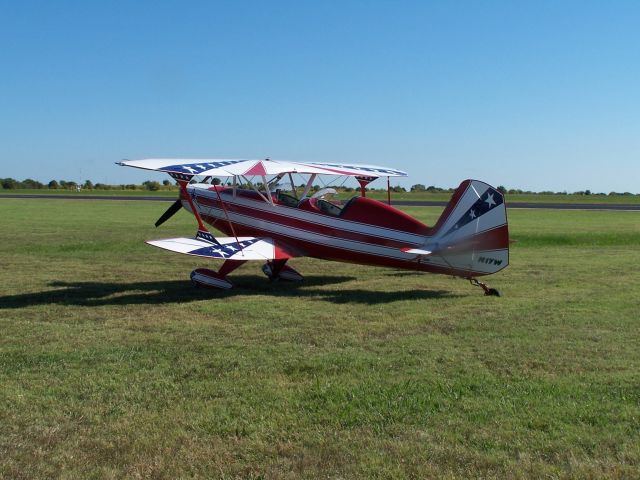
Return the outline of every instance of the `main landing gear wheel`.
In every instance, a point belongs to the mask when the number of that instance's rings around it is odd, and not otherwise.
[[[481,282],[474,278],[468,278],[468,279],[472,285],[477,286],[482,288],[485,296],[493,296],[500,297],[501,295],[499,291],[497,289],[488,287],[487,285],[482,282]]]
[[[230,289],[232,286],[231,282],[227,281],[225,276],[217,272],[204,268],[199,268],[192,271],[190,277],[192,282],[196,287],[203,288],[209,288]]]
[[[262,266],[262,270],[264,274],[268,277],[269,281],[273,282],[277,282],[279,280],[279,276],[277,275],[273,275],[272,268],[268,261],[267,263],[266,263]]]
[[[268,277],[270,281],[275,281],[282,280],[295,282],[299,282],[303,280],[303,276],[295,270],[285,264],[286,260],[267,261],[262,267],[263,273]]]

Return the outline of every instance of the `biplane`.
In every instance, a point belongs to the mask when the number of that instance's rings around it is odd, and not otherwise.
[[[196,236],[151,240],[148,244],[174,252],[223,262],[219,269],[197,268],[191,272],[191,281],[199,286],[227,289],[233,287],[228,275],[247,261],[262,261],[262,271],[271,280],[301,281],[304,277],[287,263],[292,258],[307,256],[327,260],[449,275],[466,279],[483,289],[485,295],[500,295],[477,278],[503,270],[509,263],[509,241],[505,201],[503,195],[489,184],[476,180],[465,180],[459,186],[434,226],[428,226],[391,205],[389,178],[408,176],[404,171],[371,165],[263,160],[217,159],[202,160],[176,159],[121,160],[120,165],[168,173],[180,186],[180,196],[154,224],[158,227],[182,208],[193,214],[197,223]],[[356,178],[360,186],[360,193],[344,203],[334,200],[336,189],[328,187],[319,189],[314,182],[327,177]],[[366,185],[381,177],[387,177],[387,203],[366,197]],[[212,235],[207,225],[219,230],[224,236]],[[215,185],[214,178],[225,178],[226,182]],[[305,179],[297,188],[294,177]]]

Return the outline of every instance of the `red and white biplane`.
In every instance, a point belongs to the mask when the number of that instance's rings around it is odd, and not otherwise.
[[[155,240],[146,243],[174,252],[225,261],[217,271],[199,268],[191,272],[191,279],[196,285],[228,289],[233,286],[226,276],[248,260],[264,261],[262,270],[271,279],[300,281],[303,277],[286,263],[290,258],[307,256],[321,259],[450,275],[467,279],[484,290],[486,295],[499,295],[498,291],[488,287],[476,278],[500,271],[509,264],[509,241],[505,201],[501,193],[486,183],[468,179],[461,183],[435,225],[430,227],[390,205],[390,200],[386,203],[365,197],[365,185],[379,177],[395,177],[405,177],[406,173],[399,170],[369,165],[263,160],[230,160],[147,159],[116,162],[120,165],[168,173],[180,186],[180,197],[156,222],[157,227],[183,207],[194,215],[198,225],[196,237]],[[330,198],[337,192],[332,188],[314,189],[314,181],[326,175],[357,178],[362,193],[341,205]],[[306,182],[301,194],[295,186],[293,174],[303,176]],[[210,180],[216,176],[230,179],[226,184],[212,185]],[[208,224],[227,235],[223,237],[212,235],[204,224]],[[287,188],[282,188],[281,182],[286,182]]]

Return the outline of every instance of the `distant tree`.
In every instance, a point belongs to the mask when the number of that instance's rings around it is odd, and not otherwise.
[[[497,187],[497,189],[500,193],[505,194],[507,193],[507,189],[503,186],[501,185]]]
[[[586,191],[585,189],[584,195],[591,195],[592,192],[588,189]]]
[[[391,188],[392,191],[398,193],[406,192],[406,189],[404,187],[400,186],[395,186]]]
[[[171,182],[167,179],[165,179],[164,181],[163,179],[162,185],[166,187],[170,186]]]
[[[51,180],[48,184],[48,188],[51,189],[58,189],[59,187],[59,185],[57,181],[55,180]]]
[[[412,191],[410,192],[421,192],[426,190],[426,189],[425,185],[421,184],[416,184],[412,186],[411,186],[410,190]]]
[[[94,187],[93,183],[89,180],[86,180],[83,185],[83,188],[89,190],[93,189]]]
[[[72,190],[77,189],[78,184],[76,182],[72,181],[67,181],[69,182],[65,182],[65,188]]]
[[[219,178],[215,177],[213,178],[211,183],[216,186],[221,184],[221,180]]]
[[[34,189],[42,189],[44,185],[40,182],[29,178],[22,181],[20,186],[21,188]]]
[[[152,191],[158,191],[160,188],[160,183],[156,181],[152,181],[148,180],[142,184],[147,190]]]
[[[19,186],[19,182],[12,178],[4,178],[0,180],[3,189],[17,189]]]

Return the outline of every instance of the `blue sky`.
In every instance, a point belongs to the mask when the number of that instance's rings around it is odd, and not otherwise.
[[[79,180],[122,183],[165,178],[160,174],[118,167],[113,162],[123,158],[169,157],[278,158],[290,160],[374,163],[407,170],[411,176],[400,184],[455,186],[464,178],[479,178],[495,185],[536,190],[640,191],[640,2],[542,1],[525,2],[502,1],[410,2],[393,1],[131,2],[2,2],[0,15],[0,177]]]

